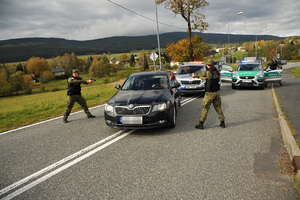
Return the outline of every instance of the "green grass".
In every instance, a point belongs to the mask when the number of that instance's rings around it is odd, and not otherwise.
[[[66,105],[67,99],[66,90],[61,90],[61,91],[19,96],[3,98],[0,98],[0,106],[1,110],[0,117],[0,132],[2,132],[19,127],[31,124],[37,122],[49,119],[55,117],[62,116],[64,112]],[[87,85],[82,87],[82,93],[84,97],[87,101],[88,107],[104,104],[110,97],[114,95],[118,91],[113,87],[117,84],[121,84],[124,80],[113,83],[103,84],[93,85],[95,84]],[[73,112],[83,109],[76,103],[72,111]]]
[[[300,67],[295,67],[297,68],[293,68],[291,71],[291,74],[296,78],[300,78]]]

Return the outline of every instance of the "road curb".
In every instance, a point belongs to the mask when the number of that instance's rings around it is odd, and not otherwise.
[[[277,112],[282,135],[285,146],[288,152],[293,165],[295,168],[295,170],[294,171],[298,181],[299,179],[300,181],[300,171],[299,173],[300,167],[300,150],[296,143],[295,138],[294,138],[290,129],[287,123],[279,106],[277,95],[276,96],[275,90],[272,85],[272,87],[271,90],[276,109]]]

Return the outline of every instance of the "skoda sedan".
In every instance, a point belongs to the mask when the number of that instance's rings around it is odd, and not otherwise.
[[[150,72],[142,72],[133,74],[126,79],[122,86],[118,85],[116,87],[119,91],[112,97],[108,100],[104,110],[106,124],[110,127],[124,129],[141,129],[163,127],[161,126],[175,127],[176,123],[177,110],[181,103],[181,98],[180,83],[176,80],[175,76],[172,72],[160,71],[152,71]]]

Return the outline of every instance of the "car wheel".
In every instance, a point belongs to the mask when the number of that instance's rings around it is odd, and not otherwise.
[[[260,87],[261,90],[264,90],[265,88],[266,87],[262,84]]]
[[[176,106],[174,103],[173,110],[172,114],[169,120],[171,121],[170,126],[168,127],[173,128],[176,126],[176,117],[177,113],[176,110]]]
[[[235,87],[232,83],[232,89],[236,89],[236,85]]]

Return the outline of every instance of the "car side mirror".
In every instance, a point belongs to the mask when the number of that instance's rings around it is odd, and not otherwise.
[[[115,88],[119,90],[121,89],[121,86],[120,85],[116,85]]]

